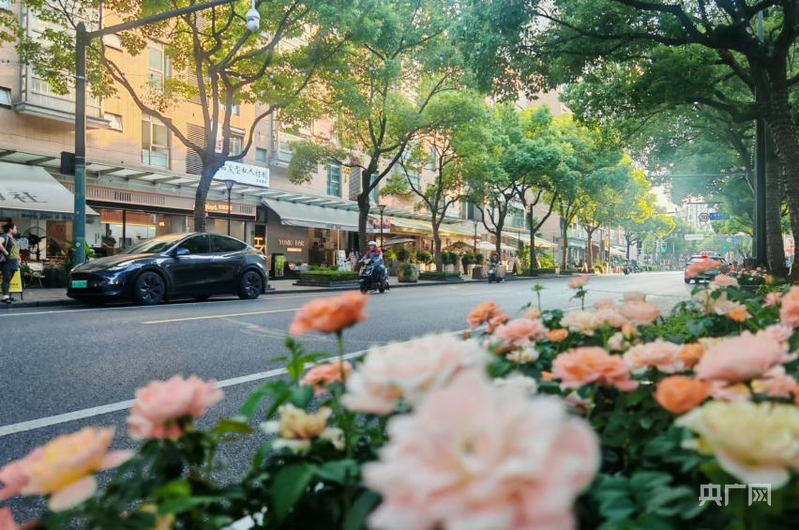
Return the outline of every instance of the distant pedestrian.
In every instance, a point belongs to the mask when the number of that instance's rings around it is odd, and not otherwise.
[[[356,271],[357,271],[358,267],[358,263],[360,259],[360,257],[358,253],[355,249],[351,249],[348,258],[351,264],[351,270]]]
[[[8,222],[4,228],[4,234],[0,235],[0,243],[3,243],[0,247],[0,254],[2,254],[0,268],[2,272],[2,297],[0,301],[8,304],[13,301],[9,293],[11,280],[19,268],[19,260],[20,252],[19,245],[14,237],[17,232],[16,225],[12,222]]]

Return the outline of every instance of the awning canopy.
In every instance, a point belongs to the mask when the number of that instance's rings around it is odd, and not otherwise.
[[[282,225],[353,231],[358,231],[358,215],[357,211],[339,209],[302,203],[287,202],[274,199],[264,199],[263,203],[275,212],[280,217]]]
[[[386,247],[396,245],[402,245],[408,243],[415,243],[416,241],[415,239],[398,237],[400,238],[396,238],[388,239],[382,246]]]
[[[74,213],[74,195],[54,178],[43,167],[4,162],[0,162],[0,209],[5,209],[35,212],[66,214],[70,215]],[[87,205],[86,213],[90,215],[98,214]]]
[[[480,250],[490,250],[492,251],[496,249],[496,244],[491,242],[485,241],[477,243],[477,248]],[[517,251],[518,249],[504,243],[501,243],[500,248],[503,250],[510,250]]]
[[[502,235],[503,237],[507,237],[511,239],[519,240],[529,245],[530,238],[529,237],[529,233],[505,231]],[[536,248],[554,248],[558,246],[556,244],[538,236],[536,236],[535,240]]]

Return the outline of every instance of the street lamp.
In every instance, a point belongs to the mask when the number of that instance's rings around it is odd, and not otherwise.
[[[383,250],[384,240],[384,236],[383,231],[384,211],[387,205],[383,204],[378,204],[378,208],[380,212],[380,247],[381,251]]]
[[[473,220],[474,226],[474,232],[473,247],[473,251],[476,255],[477,251],[477,230],[478,226],[476,220]]]
[[[238,183],[235,181],[227,178],[224,182],[227,189],[227,235],[230,236],[231,234],[231,196],[232,188]]]
[[[102,38],[107,35],[111,35],[200,11],[234,3],[237,0],[212,0],[206,3],[194,4],[175,10],[148,16],[141,19],[102,28],[92,31],[87,31],[84,22],[79,22],[76,28],[75,55],[76,60],[75,105],[75,174],[74,207],[75,221],[73,225],[73,239],[75,247],[74,264],[79,265],[85,261],[85,209],[86,133],[86,48],[93,39]],[[251,7],[245,18],[247,28],[251,33],[258,30],[260,17],[255,7],[255,0],[252,0]]]

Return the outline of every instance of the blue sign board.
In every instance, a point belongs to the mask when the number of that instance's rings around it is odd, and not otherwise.
[[[710,212],[708,215],[709,220],[712,221],[717,221],[726,220],[730,217],[728,215],[724,213],[714,212]]]

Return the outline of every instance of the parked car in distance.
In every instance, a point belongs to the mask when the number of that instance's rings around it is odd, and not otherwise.
[[[704,255],[695,255],[691,257],[685,267],[684,274],[684,283],[689,284],[692,280],[696,283],[705,282],[709,282],[713,280],[715,276],[722,272],[722,268],[726,266],[726,260],[717,255],[702,254]],[[711,269],[692,278],[687,278],[687,270],[690,264],[706,260],[709,259],[718,262],[718,267]]]
[[[190,233],[164,235],[138,243],[117,255],[91,260],[72,269],[68,279],[67,296],[77,300],[98,303],[114,300],[131,300],[139,304],[152,305],[168,299],[189,298],[204,300],[213,295],[234,294],[243,299],[255,299],[263,292],[268,283],[268,271],[265,257],[253,247],[231,237],[216,234]]]

